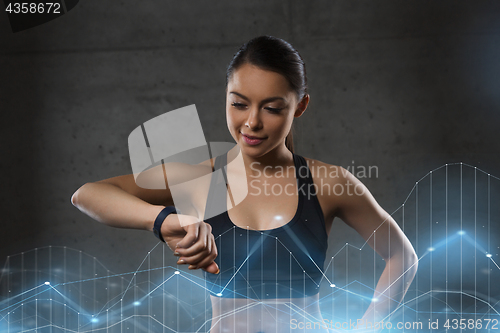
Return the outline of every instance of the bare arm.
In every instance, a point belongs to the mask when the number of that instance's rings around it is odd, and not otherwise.
[[[152,231],[155,218],[165,205],[172,205],[173,203],[169,190],[152,190],[144,189],[136,185],[133,175],[124,175],[92,183],[88,183],[79,188],[73,195],[71,200],[74,205],[83,212],[97,221],[114,227],[140,229]],[[164,182],[163,175],[160,181]]]
[[[170,206],[174,205],[171,191],[168,185],[186,182],[207,173],[210,168],[201,166],[195,166],[178,163],[168,163],[164,165],[160,165],[143,172],[138,179],[143,186],[152,188],[161,184],[165,189],[151,189],[140,187],[136,182],[134,175],[125,175],[85,184],[72,195],[72,203],[83,212],[99,222],[115,227],[152,230],[155,218],[164,206]],[[182,200],[190,201],[189,194],[177,192],[177,196],[181,195]],[[168,183],[165,177],[168,173]]]
[[[339,202],[338,215],[343,221],[356,230],[367,242],[386,262],[386,266],[379,279],[373,296],[373,300],[362,318],[366,322],[379,322],[395,310],[402,300],[416,273],[418,260],[412,245],[392,217],[380,207],[366,187],[350,173],[345,170],[344,186],[351,186],[351,196],[345,191],[344,195],[336,198]],[[356,186],[358,191],[353,191]]]
[[[139,229],[152,231],[155,219],[164,206],[173,205],[172,196],[169,189],[159,190],[144,189],[136,185],[133,175],[125,175],[83,185],[72,195],[71,202],[81,211],[97,221],[113,227]],[[184,220],[191,221],[187,224],[181,225],[180,220],[175,214],[171,214],[165,220],[161,228],[161,232],[168,245],[180,257],[177,264],[189,264],[191,269],[202,268],[212,273],[218,273],[218,267],[213,260],[218,255],[210,225],[192,216],[184,216]],[[163,169],[158,168],[149,172],[150,180],[165,183]],[[186,178],[186,171],[182,175]],[[180,177],[177,181],[183,181]],[[185,171],[185,167],[180,171]]]

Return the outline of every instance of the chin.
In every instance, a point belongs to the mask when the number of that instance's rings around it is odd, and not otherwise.
[[[262,147],[261,145],[255,146],[250,146],[244,143],[240,143],[237,145],[239,145],[241,152],[245,154],[246,155],[253,157],[259,157],[264,155],[270,151],[266,148]]]

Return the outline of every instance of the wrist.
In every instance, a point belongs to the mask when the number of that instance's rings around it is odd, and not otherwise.
[[[145,229],[149,231],[153,232],[154,223],[156,219],[159,214],[165,207],[166,206],[156,205],[151,205],[151,206],[147,215],[147,218],[145,224]]]
[[[174,206],[168,206],[163,208],[157,216],[154,222],[153,231],[154,235],[162,242],[166,242],[165,241],[162,234],[162,227],[164,223],[164,222],[168,216],[173,214],[177,214],[177,211]]]

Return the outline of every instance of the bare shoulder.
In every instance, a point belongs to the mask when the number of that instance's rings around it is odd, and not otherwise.
[[[312,175],[313,179],[316,184],[330,184],[328,185],[342,184],[346,183],[352,177],[354,177],[349,171],[341,166],[327,163],[314,159],[304,157],[307,163]]]
[[[324,162],[312,159],[306,158],[310,170],[317,189],[318,199],[325,212],[334,216],[339,216],[344,209],[352,207],[358,209],[364,206],[368,203],[375,204],[371,194],[364,184],[350,170],[338,165],[329,164]]]

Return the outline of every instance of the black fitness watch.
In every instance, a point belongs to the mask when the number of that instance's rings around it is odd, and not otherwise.
[[[162,234],[161,236],[161,227],[163,223],[167,216],[173,213],[177,214],[178,213],[174,206],[167,206],[159,213],[155,220],[153,228],[153,232],[156,237],[161,241],[165,243],[165,239],[164,241]]]

